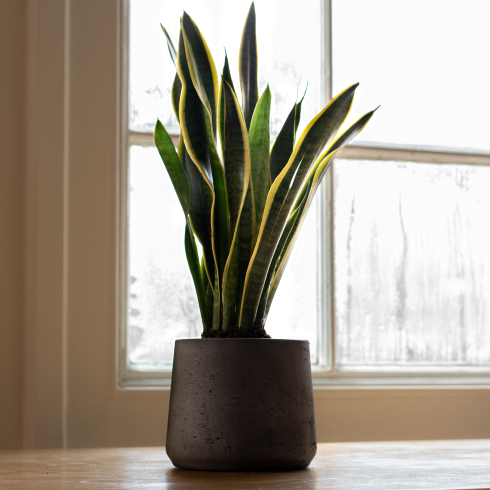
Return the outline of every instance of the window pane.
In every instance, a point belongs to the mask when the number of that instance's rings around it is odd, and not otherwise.
[[[410,145],[429,145],[490,150],[490,120],[487,115],[490,108],[490,59],[488,55],[490,4],[487,0],[397,0],[333,0],[333,83],[334,93],[355,82],[361,82],[351,117],[357,117],[380,104],[381,109],[357,140]]]
[[[207,41],[214,58],[218,72],[221,73],[224,61],[224,48],[226,46],[235,87],[239,90],[238,65],[238,53],[243,25],[250,5],[251,0],[236,0],[232,2],[223,0],[188,0],[184,1],[166,0],[130,1],[130,129],[138,131],[152,131],[158,116],[170,132],[178,133],[179,129],[172,109],[170,92],[175,72],[159,22],[166,27],[177,47],[179,21],[183,8],[193,17]],[[309,81],[309,89],[302,108],[302,128],[314,116],[318,106],[320,87],[320,41],[319,0],[304,0],[300,10],[294,0],[256,0],[256,4],[259,59],[259,88],[261,93],[269,82],[272,92],[272,131],[277,133],[295,102],[298,91],[300,98]]]
[[[199,337],[202,331],[202,325],[193,283],[186,261],[184,247],[184,237],[185,223],[182,211],[164,166],[155,148],[150,147],[132,146],[130,150],[129,239],[129,267],[130,281],[128,323],[128,360],[133,363],[167,363],[170,367],[173,357],[174,341],[179,338]],[[307,339],[311,342],[311,361],[316,364],[318,358],[317,349],[317,215],[315,202],[313,203],[273,302],[265,330],[274,338]]]
[[[319,339],[318,332],[320,325],[318,307],[321,301],[318,297],[317,274],[319,267],[318,249],[319,245],[317,234],[318,220],[318,208],[319,192],[311,206],[299,236],[296,242],[284,275],[278,288],[272,304],[267,321],[266,330],[273,338],[296,339],[300,340],[307,339],[310,343],[310,356],[312,364],[316,364],[318,360]]]
[[[336,359],[341,366],[366,365],[435,365],[439,364],[490,365],[490,235],[489,231],[490,215],[490,167],[399,162],[336,160],[334,170],[334,210]]]
[[[129,207],[129,259],[130,291],[128,325],[128,353],[130,362],[172,362],[174,342],[177,338],[198,337],[202,328],[200,316],[192,279],[187,264],[184,248],[185,221],[180,205],[173,189],[165,168],[155,148],[132,146],[130,150],[129,176],[130,180]]]

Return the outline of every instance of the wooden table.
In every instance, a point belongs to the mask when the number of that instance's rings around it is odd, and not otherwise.
[[[317,456],[307,470],[293,472],[255,473],[222,473],[185,471],[174,468],[167,457],[164,448],[137,448],[0,451],[0,489],[7,489],[146,489],[195,489],[204,490],[255,489],[305,490],[314,489],[383,489],[387,490],[408,489],[490,489],[490,440],[469,440],[462,441],[396,442],[320,444]]]

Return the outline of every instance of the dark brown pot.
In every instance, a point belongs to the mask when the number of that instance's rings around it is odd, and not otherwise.
[[[166,448],[169,457],[175,466],[184,469],[222,471],[292,470],[307,468],[317,451],[309,346],[309,341],[261,339],[226,339],[192,339],[176,341],[172,376]]]

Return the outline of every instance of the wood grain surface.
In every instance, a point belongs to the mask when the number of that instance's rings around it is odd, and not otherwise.
[[[0,488],[11,489],[118,489],[176,489],[180,490],[197,489],[203,490],[240,489],[246,490],[275,489],[282,490],[339,489],[383,489],[387,490],[408,489],[490,489],[490,440],[431,441],[319,444],[318,453],[308,469],[294,472],[248,473],[222,473],[185,471],[174,468],[166,455],[164,448],[134,448],[0,451]]]

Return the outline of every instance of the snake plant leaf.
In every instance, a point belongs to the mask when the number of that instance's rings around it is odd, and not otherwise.
[[[172,87],[171,94],[173,108],[178,122],[179,120],[179,107],[180,97],[182,86],[180,79],[177,73],[176,73]],[[170,55],[175,67],[177,67],[177,52],[171,39],[170,36],[164,26],[161,23],[160,25],[167,41],[167,44]]]
[[[198,252],[192,228],[189,220],[186,220],[185,239],[185,251],[188,264],[193,280],[195,288],[202,320],[204,326],[204,330],[207,330],[206,319],[206,297],[201,273],[201,269]]]
[[[304,97],[294,105],[287,118],[284,124],[276,138],[273,146],[271,150],[270,163],[271,182],[274,182],[277,177],[287,163],[292,153],[295,142],[297,129],[300,121],[301,108]]]
[[[281,263],[283,257],[286,251],[290,241],[294,235],[297,226],[303,209],[306,203],[308,195],[308,191],[307,191],[303,197],[302,202],[298,208],[293,211],[289,217],[278,244],[271,262],[260,300],[256,316],[255,323],[261,322],[260,323],[265,324],[266,318],[269,293],[269,287],[271,282],[274,277],[277,270],[277,266]],[[311,188],[311,182],[308,187],[308,190]]]
[[[256,223],[261,223],[268,192],[270,187],[270,121],[271,93],[268,85],[259,100],[255,108],[249,130],[249,138],[251,162],[251,175],[252,179],[256,214]]]
[[[220,118],[222,150],[226,179],[226,185],[228,193],[228,199],[230,218],[230,230],[232,235],[234,235],[237,221],[242,205],[242,192],[244,185],[243,181],[245,169],[244,165],[245,157],[245,153],[249,153],[249,149],[245,147],[245,142],[248,147],[248,138],[245,139],[242,132],[242,126],[243,114],[240,107],[236,102],[236,96],[228,82],[223,77],[220,90],[220,99],[222,110],[222,115]]]
[[[218,130],[220,139],[221,147],[221,151],[224,159],[225,149],[225,137],[224,128],[226,116],[225,113],[225,105],[223,84],[223,80],[225,80],[231,88],[234,94],[235,93],[227,56],[226,49],[225,52],[225,59],[220,87],[219,95],[219,99],[218,126]],[[233,226],[231,232],[233,235]],[[226,164],[225,166],[225,173],[226,171]]]
[[[171,95],[172,104],[177,121],[180,123],[179,111],[180,99],[182,88],[182,84],[178,75],[176,72],[172,86]]]
[[[257,233],[257,225],[255,220],[256,214],[253,187],[252,181],[250,176],[248,188],[244,204],[240,218],[239,258],[238,262],[239,276],[238,298],[237,307],[239,309],[243,292],[246,275],[252,254],[256,243]]]
[[[311,170],[302,190],[299,195],[293,208],[294,210],[299,205],[306,190],[307,185],[313,181],[316,172],[319,166],[328,155],[338,149],[346,145],[358,134],[362,131],[378,108],[379,106],[375,109],[367,113],[360,118],[348,128],[335,140],[333,144],[326,149],[320,156]]]
[[[232,79],[227,55],[227,54],[225,49],[225,59],[222,77],[230,86],[233,92],[236,94],[236,93]]]
[[[306,95],[308,84],[307,85],[304,94],[300,101],[296,103],[295,125],[295,133],[296,135],[299,126],[300,120],[302,103]]]
[[[213,174],[208,149],[208,140],[205,119],[205,109],[201,100],[195,89],[188,66],[183,29],[181,24],[179,39],[179,48],[177,54],[177,68],[182,84],[182,90],[179,109],[181,133],[185,144],[185,157],[183,163],[189,180],[191,191],[191,218],[197,236],[203,247],[206,269],[211,287],[213,288],[216,271],[218,267],[215,246],[215,194],[213,184]]]
[[[230,228],[228,202],[224,170],[217,151],[212,126],[212,113],[210,104],[206,93],[205,88],[194,53],[184,29],[182,29],[185,48],[185,52],[188,63],[189,72],[194,87],[203,105],[204,129],[206,135],[207,153],[213,178],[215,197],[214,244],[218,267],[220,283],[228,255],[230,243]]]
[[[256,19],[254,2],[252,2],[244,25],[239,52],[239,69],[240,83],[242,94],[242,105],[247,129],[249,129],[255,107],[258,100],[258,60],[256,36]]]
[[[167,131],[161,122],[157,120],[154,133],[154,138],[155,144],[164,163],[183,210],[186,217],[189,213],[190,203],[190,190],[189,181],[183,166],[172,141]]]
[[[256,245],[247,271],[239,318],[239,328],[246,332],[252,331],[263,288],[271,261],[294,201],[306,176],[309,172],[313,162],[324,147],[330,143],[347,116],[351,108],[356,84],[346,89],[334,98],[308,125],[299,139],[287,164],[278,176],[272,185],[268,195],[262,222],[259,231]]]
[[[193,229],[203,249],[203,260],[206,272],[211,289],[213,289],[215,270],[215,262],[212,238],[212,215],[214,199],[214,193],[193,161],[188,153],[181,134],[179,139],[178,150],[178,154],[183,167],[188,179],[190,191],[190,201],[189,212]]]
[[[269,289],[266,307],[264,314],[266,318],[278,286],[283,275],[292,251],[314,197],[319,186],[330,165],[338,151],[362,131],[372,117],[377,108],[363,116],[343,132],[320,157],[312,170],[308,179],[301,193],[298,197],[292,215],[297,216],[295,224],[283,246],[279,257],[276,262],[272,282]]]
[[[204,113],[205,109],[201,100],[194,86],[187,62],[183,28],[180,29],[179,46],[177,64],[178,73],[182,83],[182,89],[179,107],[179,113],[181,130],[187,151],[211,189],[213,189],[213,180],[211,164],[209,157],[208,151],[206,130],[204,120],[205,118]]]
[[[161,23],[160,25],[162,30],[166,38],[168,48],[170,55],[175,67],[177,67],[177,51],[175,48],[170,36],[165,28]]]
[[[221,329],[222,325],[222,308],[220,286],[220,277],[218,271],[216,271],[215,276],[214,290],[213,301],[213,312],[212,329],[217,330]]]
[[[222,292],[223,314],[223,326],[236,326],[237,304],[239,304],[238,295],[245,276],[244,270],[239,268],[240,256],[240,239],[248,232],[250,243],[252,231],[249,216],[242,222],[241,218],[247,195],[251,171],[251,158],[247,130],[240,106],[232,87],[223,78],[221,87],[225,118],[224,124],[225,150],[224,156],[228,190],[230,190],[230,197],[239,198],[238,202],[230,201],[230,215],[233,211],[232,223],[233,237],[229,256],[224,271]]]
[[[194,55],[194,63],[196,63],[204,91],[209,102],[210,114],[213,131],[213,135],[216,139],[219,84],[216,67],[210,51],[205,40],[196,24],[188,14],[184,11],[182,19],[182,26]]]
[[[208,281],[206,285],[206,317],[208,329],[212,328],[213,320],[214,293],[213,288],[210,282]]]

